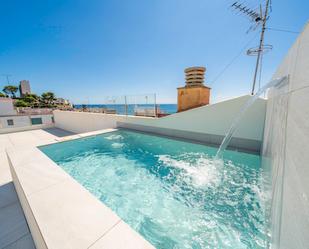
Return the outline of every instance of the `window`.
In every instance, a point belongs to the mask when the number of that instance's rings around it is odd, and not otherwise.
[[[37,125],[42,124],[42,118],[31,118],[31,124],[33,125]]]
[[[14,124],[14,123],[13,119],[8,119],[7,122],[8,126],[13,126]]]

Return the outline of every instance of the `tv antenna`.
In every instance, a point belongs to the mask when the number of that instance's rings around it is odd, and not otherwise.
[[[264,42],[265,33],[267,20],[269,19],[269,8],[271,8],[271,0],[266,0],[265,9],[263,10],[261,3],[259,7],[259,13],[255,10],[244,5],[244,3],[240,3],[239,1],[234,2],[231,6],[231,8],[235,9],[237,11],[246,16],[254,23],[249,29],[247,33],[251,31],[252,30],[256,30],[260,25],[261,27],[261,32],[260,39],[258,47],[252,48],[251,48],[247,51],[247,55],[253,56],[257,56],[256,64],[254,74],[253,82],[252,86],[251,95],[254,95],[256,82],[259,69],[261,70],[262,64],[262,55],[267,52],[268,52],[272,49],[272,45],[265,45]]]
[[[9,74],[2,74],[2,76],[4,76],[6,78],[8,86],[10,84],[9,77],[13,76]]]

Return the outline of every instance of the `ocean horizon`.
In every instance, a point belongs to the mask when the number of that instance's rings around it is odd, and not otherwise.
[[[74,108],[79,109],[84,108],[82,107],[91,108],[104,108],[112,110],[116,110],[117,115],[118,114],[126,114],[126,109],[124,104],[73,104]],[[158,107],[162,113],[171,114],[176,113],[177,111],[177,104],[157,104]],[[127,114],[130,115],[134,115],[134,110],[137,108],[144,108],[149,109],[154,108],[154,104],[142,104],[138,105],[132,104],[128,104],[127,107]]]

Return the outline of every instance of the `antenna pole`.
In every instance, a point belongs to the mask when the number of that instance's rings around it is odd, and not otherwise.
[[[10,84],[9,77],[12,75],[8,74],[2,74],[2,76],[6,77],[7,82],[8,86]]]
[[[255,88],[258,71],[260,63],[261,55],[263,48],[264,40],[264,36],[266,28],[266,24],[268,17],[268,11],[270,0],[267,0],[266,3],[265,11],[262,22],[262,28],[261,32],[260,41],[257,58],[256,64],[255,71],[254,75],[252,88],[251,95],[254,95]]]

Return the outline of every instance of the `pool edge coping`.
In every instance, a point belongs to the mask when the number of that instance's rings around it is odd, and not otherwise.
[[[37,249],[46,248],[64,248],[104,248],[111,249],[125,246],[127,248],[152,249],[156,248],[129,226],[114,212],[92,194],[41,151],[38,147],[102,134],[117,131],[117,129],[106,129],[97,131],[77,134],[45,143],[39,145],[39,146],[12,148],[6,150],[14,185],[26,218]],[[74,221],[74,225],[65,223],[69,220]],[[60,244],[57,245],[58,241],[50,241],[58,238]],[[46,204],[54,205],[55,210]],[[77,210],[71,210],[66,207],[73,207]],[[65,244],[61,244],[60,241],[65,241]],[[60,227],[64,230],[55,229]],[[106,221],[109,225],[103,224]],[[77,231],[74,226],[78,227]]]

